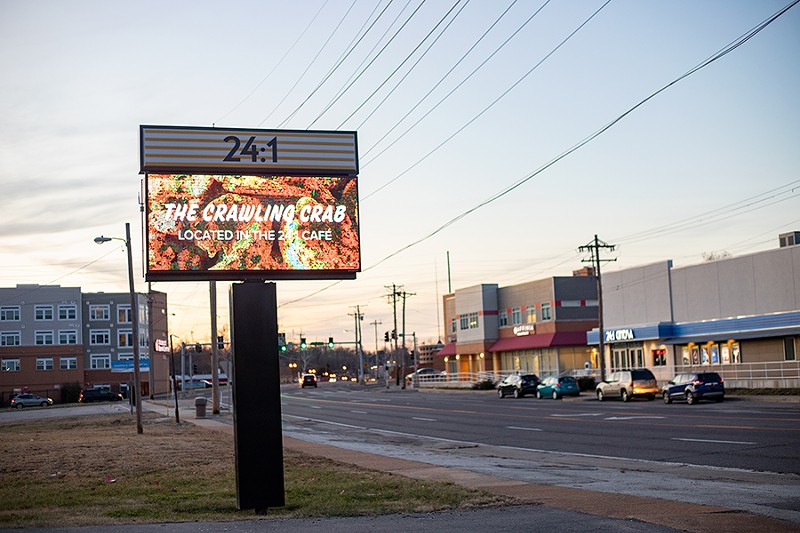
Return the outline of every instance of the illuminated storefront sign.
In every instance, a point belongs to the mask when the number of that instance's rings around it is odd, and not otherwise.
[[[633,329],[620,329],[616,330],[609,330],[605,331],[605,341],[608,342],[634,340],[635,338]]]
[[[535,334],[535,324],[522,324],[524,325],[515,326],[513,329],[513,333],[518,336],[523,336],[533,334]]]

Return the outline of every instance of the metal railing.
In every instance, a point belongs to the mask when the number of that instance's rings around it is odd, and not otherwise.
[[[691,372],[716,372],[732,387],[763,388],[775,388],[800,387],[800,361],[773,361],[765,362],[730,364],[676,365],[674,373]]]

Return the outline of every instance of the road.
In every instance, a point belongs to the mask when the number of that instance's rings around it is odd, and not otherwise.
[[[731,397],[723,403],[665,404],[661,401],[599,402],[592,396],[559,400],[498,398],[494,393],[479,391],[435,392],[378,388],[370,389],[322,383],[318,389],[284,388],[282,407],[285,434],[341,447],[459,468],[525,481],[647,496],[714,505],[754,512],[800,523],[800,403],[767,403]]]

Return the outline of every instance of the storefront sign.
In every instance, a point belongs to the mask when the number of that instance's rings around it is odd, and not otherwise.
[[[513,329],[513,333],[518,336],[523,336],[533,334],[535,333],[535,324],[522,324],[524,325],[515,326]]]
[[[154,344],[154,348],[156,352],[169,353],[170,351],[168,342],[164,339],[156,339]]]
[[[634,340],[635,338],[634,333],[632,329],[621,329],[617,330],[609,330],[605,331],[605,341],[608,342],[623,341]]]

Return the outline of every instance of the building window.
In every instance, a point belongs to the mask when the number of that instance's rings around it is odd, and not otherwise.
[[[666,349],[656,349],[652,350],[653,362],[653,366],[666,366]]]
[[[0,321],[20,321],[20,306],[2,306],[0,309]]]
[[[73,357],[60,357],[60,370],[77,370],[77,357]]]
[[[78,344],[77,339],[77,330],[59,330],[59,344],[66,345],[71,345]]]
[[[7,332],[0,332],[0,346],[19,346],[21,343],[21,333],[19,332],[5,331]]]
[[[512,323],[513,325],[517,325],[521,324],[521,308],[517,307],[512,309]]]
[[[53,357],[36,357],[36,371],[52,371],[54,367],[53,366]]]
[[[536,321],[537,316],[535,306],[529,306],[526,310],[526,323],[531,324],[535,323]]]
[[[133,348],[133,337],[132,330],[118,330],[118,347],[123,348]]]
[[[102,354],[98,355],[90,355],[90,367],[92,370],[105,369],[109,369],[111,366],[111,359],[110,355],[106,354]]]
[[[117,323],[131,323],[131,318],[130,305],[117,305]]]
[[[35,345],[54,345],[54,333],[51,329],[51,331],[35,331]]]
[[[110,319],[110,305],[89,305],[89,319],[92,320],[106,320],[106,321]]]
[[[541,306],[541,317],[543,321],[550,320],[552,320],[552,315],[551,304],[549,303],[543,303]]]
[[[469,318],[467,314],[460,316],[460,328],[461,330],[465,330],[469,329]]]
[[[507,310],[503,309],[504,310],[499,311],[498,315],[499,327],[504,327],[508,326],[508,314]]]
[[[795,345],[795,341],[793,337],[784,337],[784,356],[786,361],[795,361],[796,359]]]
[[[16,358],[12,359],[7,359],[5,358],[0,360],[0,371],[5,372],[16,372],[20,371],[21,367],[20,363],[20,359]]]
[[[77,305],[59,305],[59,320],[77,320]]]
[[[457,331],[457,320],[456,318],[452,318],[451,321],[451,331],[452,333],[456,333]]]
[[[478,327],[478,314],[477,312],[473,312],[468,315],[469,325],[469,329],[477,329]]]
[[[110,344],[110,330],[90,330],[90,345],[106,345]]]
[[[53,305],[35,305],[34,308],[34,317],[36,321],[53,320]]]

